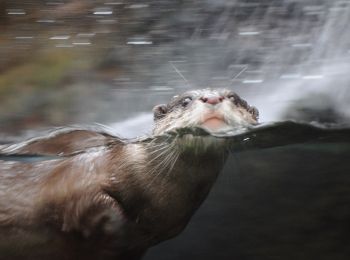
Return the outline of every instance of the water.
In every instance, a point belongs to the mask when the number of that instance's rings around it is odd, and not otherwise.
[[[350,201],[350,128],[321,128],[310,125],[290,122],[281,122],[273,125],[259,127],[251,131],[227,138],[232,151],[224,169],[209,196],[190,222],[186,230],[175,239],[163,243],[150,250],[144,259],[287,259],[348,259],[350,254],[349,243],[349,224],[350,212],[348,208]]]
[[[146,259],[348,259],[350,253],[346,246],[349,232],[347,204],[349,206],[349,135],[347,126],[350,121],[350,78],[348,72],[350,68],[350,0],[327,1],[323,0],[281,0],[273,1],[235,0],[177,1],[171,0],[134,2],[128,1],[59,1],[6,0],[0,2],[0,142],[17,141],[19,136],[35,136],[44,129],[64,125],[101,123],[110,126],[117,135],[130,138],[149,133],[152,125],[152,106],[169,101],[170,97],[189,89],[207,87],[231,87],[260,110],[261,122],[281,121],[293,119],[304,124],[283,123],[267,126],[230,138],[232,155],[211,194],[183,235],[150,251]],[[329,129],[312,127],[316,123],[334,127]],[[7,159],[26,160],[34,158],[12,158]],[[338,129],[339,124],[344,124],[343,130]]]
[[[156,246],[149,251],[144,259],[306,259],[348,259],[350,253],[349,244],[349,224],[350,212],[348,208],[350,201],[350,126],[335,126],[329,127],[286,121],[260,125],[247,130],[220,136],[215,138],[224,138],[230,151],[230,155],[224,169],[209,196],[192,219],[185,231],[176,238]],[[27,155],[13,149],[6,155],[0,155],[1,160],[32,162],[59,158],[59,154]],[[187,128],[178,130],[179,135],[192,134],[198,136],[208,136],[205,130]],[[141,142],[150,142],[155,138],[150,136]],[[172,132],[171,137],[177,137]],[[164,138],[169,139],[168,133]],[[83,149],[78,145],[78,150]]]
[[[349,163],[343,163],[350,159],[349,143],[345,144],[323,144],[315,143],[252,151],[232,155],[222,174],[204,204],[196,214],[183,234],[171,241],[166,242],[152,249],[145,259],[306,259],[349,259],[349,227],[348,222],[350,215],[348,208],[350,200],[349,177],[350,167]]]
[[[150,112],[154,105],[166,102],[171,96],[189,89],[207,87],[228,87],[235,90],[261,111],[261,121],[266,122],[290,119],[303,119],[307,122],[317,120],[312,115],[315,110],[330,113],[332,120],[349,122],[349,80],[350,42],[349,35],[350,0],[326,1],[308,1],[285,0],[271,1],[217,0],[183,2],[164,0],[159,2],[143,1],[141,5],[130,1],[30,1],[1,1],[0,8],[0,26],[1,30],[0,55],[1,80],[0,85],[0,132],[3,136],[23,134],[23,131],[70,124],[98,122],[112,126],[130,119],[138,123],[129,128],[118,128],[122,136],[129,134],[131,128],[134,136],[145,133],[144,128],[136,132],[142,125],[151,124],[151,120],[146,122],[142,115]],[[311,111],[307,116],[299,111]]]

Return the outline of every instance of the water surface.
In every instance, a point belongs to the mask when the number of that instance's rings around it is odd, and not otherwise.
[[[223,171],[207,199],[193,218],[184,232],[174,239],[163,243],[150,250],[145,259],[249,259],[270,260],[321,259],[349,259],[350,206],[350,128],[327,128],[291,122],[282,122],[266,126],[261,126],[251,131],[227,138],[231,145],[231,153]]]
[[[350,227],[349,223],[350,217],[350,150],[350,127],[335,125],[329,127],[287,121],[261,125],[229,134],[210,137],[224,139],[230,154],[223,171],[208,197],[193,218],[184,232],[177,237],[154,247],[146,255],[145,259],[292,259],[348,259],[350,254],[349,241]],[[38,155],[20,154],[13,149],[12,153],[0,155],[0,160],[31,162],[61,158],[59,154]],[[143,138],[142,142],[149,142],[156,138],[167,140],[189,134],[201,137],[207,137],[211,135],[200,128],[185,128],[160,136]]]

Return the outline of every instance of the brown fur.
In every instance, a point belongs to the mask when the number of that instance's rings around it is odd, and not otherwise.
[[[139,259],[149,247],[176,235],[184,229],[193,214],[205,198],[225,162],[226,152],[222,140],[211,136],[202,137],[190,136],[155,137],[146,141],[126,142],[110,135],[95,131],[70,129],[15,145],[3,146],[0,150],[4,156],[29,155],[56,155],[55,159],[44,158],[40,161],[33,162],[13,161],[0,161],[0,259]]]

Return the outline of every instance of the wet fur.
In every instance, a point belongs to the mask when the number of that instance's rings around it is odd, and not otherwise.
[[[161,136],[145,141],[128,142],[105,132],[80,129],[61,129],[48,135],[21,143],[0,147],[0,153],[3,157],[23,155],[46,156],[56,156],[49,159],[45,157],[38,161],[0,161],[0,240],[0,259],[139,259],[149,247],[176,235],[184,229],[193,214],[205,198],[223,166],[227,154],[222,140],[211,136],[204,137],[186,136]],[[171,103],[167,106],[174,109],[167,111],[164,117],[170,117],[175,111],[175,106]],[[179,120],[176,115],[173,120]]]
[[[177,153],[176,140],[166,145],[157,142],[144,144],[138,143],[123,144],[116,139],[115,143],[92,148],[88,151],[62,157],[62,159],[48,160],[33,163],[13,162],[0,162],[0,194],[3,199],[0,202],[0,252],[7,252],[11,259],[75,259],[82,257],[86,259],[133,259],[135,253],[137,258],[149,247],[178,234],[186,225],[194,211],[205,197],[221,168],[224,153],[205,153],[196,160],[188,160],[187,156]],[[220,165],[201,164],[201,160],[208,161],[212,154],[220,157]],[[147,163],[140,164],[140,160]],[[181,175],[186,178],[177,178]]]
[[[206,112],[210,112],[210,107],[199,100],[200,97],[207,94],[210,95],[216,95],[224,97],[223,102],[219,104],[221,110],[226,122],[232,127],[239,126],[246,126],[256,124],[258,120],[259,114],[258,110],[254,106],[249,106],[247,102],[232,91],[224,89],[219,90],[205,89],[203,90],[188,91],[182,94],[183,95],[176,96],[166,105],[161,105],[155,108],[155,127],[153,131],[154,134],[160,134],[181,127],[194,127],[200,124]],[[187,98],[193,99],[191,103],[185,107],[183,105],[183,101]]]

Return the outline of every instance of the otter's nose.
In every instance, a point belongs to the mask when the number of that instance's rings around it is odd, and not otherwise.
[[[200,98],[201,101],[205,103],[212,104],[210,105],[215,105],[222,102],[224,98],[225,97],[219,96],[204,96]]]

